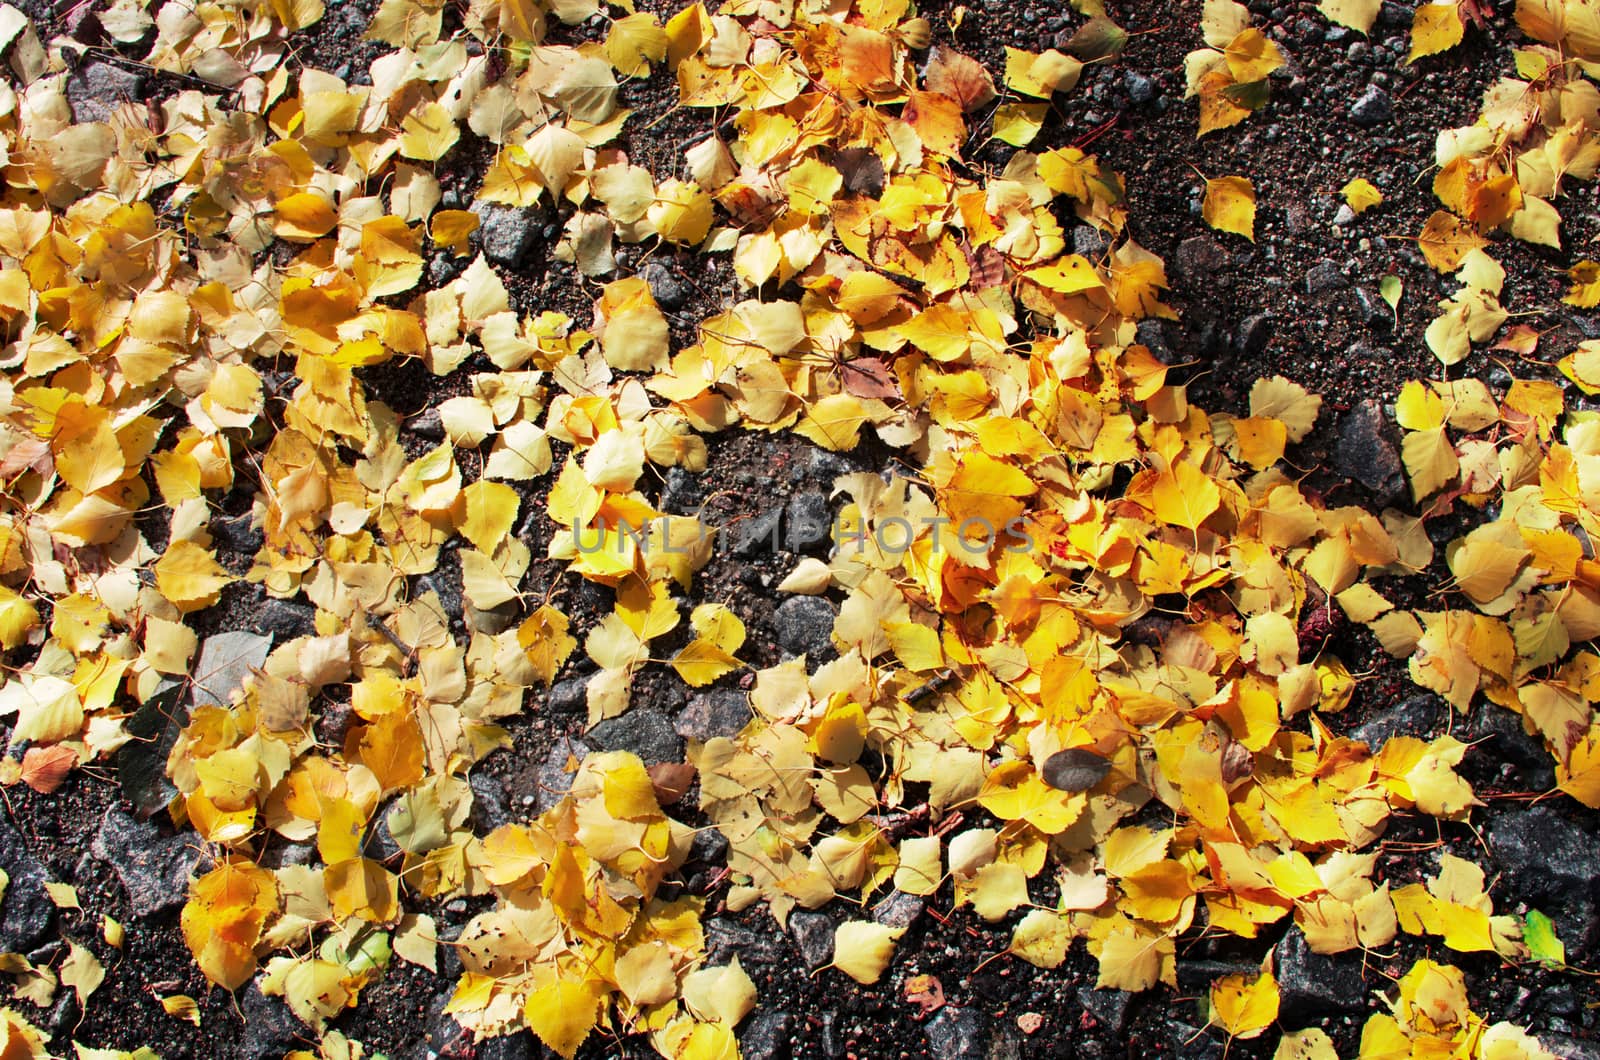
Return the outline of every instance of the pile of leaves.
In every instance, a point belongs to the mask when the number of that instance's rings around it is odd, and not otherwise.
[[[1318,953],[1387,946],[1401,931],[1513,960],[1552,952],[1490,903],[1480,867],[1447,855],[1437,878],[1396,888],[1376,874],[1376,842],[1396,812],[1466,821],[1479,800],[1457,771],[1467,745],[1398,735],[1375,747],[1340,733],[1357,678],[1320,643],[1333,610],[1369,628],[1422,684],[1464,711],[1481,691],[1547,741],[1566,795],[1600,807],[1600,657],[1583,646],[1600,630],[1596,417],[1566,410],[1554,383],[1516,380],[1502,397],[1472,378],[1410,384],[1396,407],[1417,513],[1327,506],[1284,459],[1317,423],[1321,401],[1282,376],[1254,383],[1246,416],[1202,411],[1135,335],[1140,319],[1169,316],[1164,263],[1130,237],[1123,180],[1081,149],[1015,150],[997,173],[966,164],[976,126],[1021,149],[1042,128],[1050,99],[1129,39],[1099,11],[1067,51],[1008,51],[1003,76],[943,45],[908,2],[691,4],[668,18],[589,0],[383,0],[367,34],[388,47],[363,85],[284,61],[289,38],[323,16],[320,0],[117,1],[98,13],[106,32],[188,87],[77,122],[65,91],[78,48],[0,6],[12,83],[0,91],[7,182],[0,217],[0,303],[7,373],[0,399],[0,642],[11,656],[0,701],[12,731],[5,780],[51,791],[73,767],[161,751],[163,773],[135,787],[208,849],[181,921],[205,977],[228,991],[254,980],[320,1031],[396,958],[437,968],[432,900],[493,896],[455,942],[463,968],[448,1013],[482,1038],[529,1028],[564,1057],[597,1032],[646,1035],[664,1057],[736,1057],[735,1028],[760,1000],[738,962],[707,965],[702,898],[662,889],[688,857],[694,832],[666,812],[687,790],[729,845],[723,907],[791,910],[945,888],[987,920],[1013,919],[1012,954],[1047,968],[1085,944],[1107,989],[1175,984],[1176,941],[1201,926],[1246,937],[1291,920]],[[1517,21],[1532,38],[1474,126],[1440,134],[1439,211],[1420,238],[1430,263],[1462,280],[1427,339],[1447,367],[1506,323],[1489,236],[1555,241],[1563,181],[1592,176],[1600,153],[1587,3],[1521,0]],[[713,547],[698,518],[659,512],[646,487],[665,468],[704,469],[707,433],[788,431],[830,450],[855,449],[868,433],[903,453],[916,474],[845,474],[831,558],[801,561],[778,591],[837,599],[836,658],[746,667],[742,621],[723,604],[681,605]],[[596,668],[585,689],[591,725],[628,711],[641,670],[670,665],[689,686],[748,686],[751,723],[656,769],[621,751],[573,760],[571,790],[544,813],[476,834],[468,777],[581,649]],[[496,268],[472,249],[481,214],[446,206],[440,178],[467,130],[493,151],[476,202],[569,210],[558,253],[598,287],[591,320],[516,308]],[[1364,1030],[1362,1055],[1550,1056],[1528,1035],[1471,1013],[1460,972],[1423,960]],[[1187,74],[1208,134],[1248,118],[1284,57],[1232,0],[1211,0]],[[618,272],[617,244],[672,244],[729,259],[745,293],[677,344],[646,280]],[[315,633],[207,662],[192,621],[240,578],[316,607]],[[682,106],[731,116],[685,149],[680,176],[654,174],[625,151],[621,83],[674,77]],[[445,441],[415,457],[401,444],[401,416],[368,393],[367,371],[401,358],[467,384],[438,408]],[[541,558],[613,591],[615,607],[587,631],[523,589],[535,556],[523,527],[536,515],[557,527]],[[1439,611],[1396,608],[1384,589],[1434,562],[1425,518],[1493,504],[1496,514],[1446,550],[1456,581]],[[1212,986],[1207,1017],[1231,1036],[1261,1035],[1279,1015],[1271,964]],[[215,499],[250,481],[262,546],[247,573],[229,573],[214,552]],[[833,968],[865,984],[884,974],[900,931],[860,918],[838,926]],[[93,956],[74,948],[69,972],[4,957],[22,997],[98,986]],[[1205,219],[1250,237],[1255,188],[1232,176],[1209,182]],[[466,614],[449,615],[423,578],[459,561]],[[1417,55],[1436,37],[1467,4],[1420,8]],[[42,1054],[40,1032],[6,1013],[7,1055]],[[1585,344],[1561,369],[1600,391],[1600,346]],[[1102,255],[1067,253],[1067,218],[1105,234]],[[1282,1055],[1332,1056],[1326,1034],[1287,1032]],[[424,280],[436,251],[469,261],[453,281]],[[651,647],[686,622],[692,636],[671,659]],[[328,1031],[322,1055],[358,1056],[361,1046]],[[1345,189],[1355,209],[1382,197],[1363,180]],[[1593,267],[1575,271],[1575,298],[1592,298]],[[1172,825],[1129,823],[1154,801]],[[401,853],[371,857],[380,825]]]

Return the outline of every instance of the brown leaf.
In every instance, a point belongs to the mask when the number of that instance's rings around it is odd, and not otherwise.
[[[946,1004],[940,980],[932,975],[924,974],[911,977],[904,983],[904,998],[919,1007],[919,1017],[926,1017]]]
[[[687,763],[662,763],[648,767],[647,771],[650,777],[658,803],[663,806],[675,804],[682,798],[694,780],[696,773],[695,767]]]
[[[858,358],[842,364],[843,383],[846,390],[858,397],[870,399],[900,400],[902,394],[892,371],[883,360],[876,358]]]
[[[77,752],[63,745],[29,747],[23,757],[20,774],[23,781],[37,793],[46,794],[55,792],[78,761]]]
[[[941,47],[934,50],[926,69],[925,86],[929,91],[942,93],[956,99],[964,111],[969,113],[993,100],[997,95],[992,77],[981,63],[953,49]]]

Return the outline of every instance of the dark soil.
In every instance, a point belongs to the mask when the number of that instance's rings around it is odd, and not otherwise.
[[[1120,61],[1088,67],[1078,88],[1060,97],[1035,149],[1077,143],[1126,176],[1133,237],[1166,259],[1177,323],[1152,327],[1147,341],[1189,378],[1192,400],[1211,411],[1242,411],[1257,377],[1283,373],[1326,399],[1317,429],[1290,457],[1331,501],[1372,505],[1374,498],[1333,469],[1343,414],[1367,397],[1389,402],[1407,380],[1441,374],[1421,335],[1451,283],[1426,267],[1413,239],[1437,204],[1428,187],[1435,132],[1474,121],[1484,87],[1509,70],[1518,34],[1505,12],[1451,53],[1404,66],[1409,11],[1390,3],[1369,38],[1331,26],[1309,2],[1252,2],[1252,14],[1292,59],[1272,80],[1272,102],[1240,126],[1196,141],[1196,104],[1183,100],[1183,54],[1199,45],[1197,0],[1109,4],[1111,16],[1136,34]],[[1196,932],[1179,943],[1180,988],[1131,997],[1093,990],[1095,963],[1079,944],[1062,967],[1047,972],[1004,954],[1014,919],[990,926],[940,893],[914,921],[881,983],[863,989],[831,970],[807,976],[796,946],[764,910],[720,914],[716,891],[708,897],[708,932],[718,957],[736,952],[758,986],[760,1007],[742,1026],[747,1056],[808,1057],[1222,1056],[1222,1039],[1201,1032],[1196,1000],[1213,977],[1259,961],[1285,934],[1281,923],[1251,941]],[[121,797],[111,778],[83,772],[50,797],[11,787],[4,812],[53,879],[74,882],[84,910],[59,914],[49,937],[87,944],[106,965],[108,978],[81,1015],[69,1000],[44,1013],[17,1006],[56,1034],[57,1053],[73,1039],[97,1046],[150,1046],[167,1060],[272,1056],[297,1046],[282,1033],[295,1025],[277,1001],[207,989],[181,938],[176,912],[136,918],[111,867],[85,854],[103,815]],[[772,588],[797,558],[782,551],[733,556],[738,526],[849,470],[886,467],[893,456],[878,445],[832,456],[791,438],[742,433],[712,439],[704,518],[727,533],[691,597],[728,603],[750,630],[742,656],[758,667],[778,660]],[[1450,953],[1435,941],[1401,936],[1390,953],[1346,953],[1333,961],[1361,986],[1348,1012],[1283,1022],[1288,1030],[1314,1022],[1353,1056],[1366,1014],[1382,1009],[1380,994],[1421,955],[1467,969],[1474,1012],[1568,1038],[1566,1049],[1600,1051],[1600,1026],[1588,978]],[[1512,876],[1522,870],[1481,840],[1550,786],[1539,748],[1520,758],[1515,735],[1475,714],[1467,735],[1484,737],[1463,768],[1488,803],[1467,826],[1400,814],[1384,841],[1378,876],[1399,885],[1434,874],[1441,847]],[[447,949],[438,977],[398,962],[334,1026],[390,1057],[536,1055],[531,1037],[473,1047],[439,1011],[454,985]],[[1598,327],[1594,317],[1560,306],[1565,267],[1581,255],[1499,241],[1494,255],[1508,271],[1503,303],[1547,333],[1532,362],[1501,364],[1479,351],[1452,374],[1480,376],[1502,391],[1511,375],[1554,377],[1550,363]],[[519,816],[537,801],[539,768],[556,745],[583,735],[582,707],[557,711],[537,692],[509,726],[516,747],[485,760],[476,781]],[[622,141],[631,157],[662,176],[680,167],[682,147],[715,128],[723,115],[675,107],[676,86],[662,76],[625,86],[625,105],[636,109]],[[1000,72],[1007,44],[1039,51],[1084,22],[1063,6],[984,0],[966,12],[952,43]],[[1336,627],[1325,647],[1363,676],[1350,709],[1329,722],[1344,731],[1378,718],[1418,690],[1363,630]],[[547,207],[546,239],[523,268],[504,276],[520,311],[558,308],[586,326],[599,288],[550,256],[565,218]],[[540,482],[525,492],[533,597],[552,596],[581,636],[610,608],[609,594],[537,560],[550,535]],[[694,322],[734,298],[729,263],[644,247],[619,247],[624,270],[659,260],[693,292],[673,318],[675,342],[692,341]],[[297,60],[355,78],[376,52],[358,38],[368,3],[336,4],[302,43]],[[417,365],[389,364],[364,372],[369,392],[411,418],[464,389],[471,365],[440,381]],[[1255,243],[1210,230],[1199,217],[1202,176],[1250,176],[1259,194]],[[1587,247],[1600,231],[1593,186],[1576,186],[1559,202],[1567,247]],[[1345,226],[1334,226],[1341,185],[1360,175],[1380,186],[1386,202]],[[466,140],[440,170],[447,186],[468,197],[491,151]],[[639,685],[636,704],[674,713],[691,692],[669,671],[655,668]],[[203,632],[249,627],[260,599],[239,589],[201,618]],[[906,979],[921,973],[938,977],[948,1005],[927,1019],[900,996]],[[1349,107],[1372,84],[1393,98],[1393,119],[1373,129],[1355,125]],[[1012,152],[980,127],[967,152],[973,168],[998,169]],[[1580,834],[1600,835],[1600,817],[1559,796],[1546,804]],[[201,1003],[199,1028],[164,1014],[156,994],[188,993]],[[430,583],[460,615],[458,566],[448,552]],[[585,1057],[652,1055],[644,1043],[593,1038]],[[1392,272],[1405,283],[1397,325],[1376,295],[1379,278]],[[1565,941],[1573,964],[1594,966],[1594,923]],[[952,2],[926,5],[938,43],[951,44]],[[1229,1057],[1270,1057],[1278,1037],[1231,1044]],[[461,901],[428,911],[457,930],[477,909]],[[1306,276],[1327,263],[1346,283],[1313,293]],[[99,938],[105,915],[128,927],[120,954]],[[1518,911],[1519,894],[1502,883],[1491,890],[1498,911]],[[859,913],[840,900],[824,911],[836,920]],[[581,651],[557,682],[583,674]],[[1017,1022],[1030,1012],[1043,1020],[1030,1035]],[[588,26],[560,31],[574,40],[599,34]],[[224,558],[236,571],[249,561],[242,552]],[[670,0],[648,0],[642,8],[670,11]],[[1267,331],[1243,323],[1270,313]],[[1435,710],[1433,734],[1453,721]],[[1419,593],[1446,580],[1437,569]],[[54,941],[38,957],[65,953]],[[409,436],[418,453],[433,443]]]

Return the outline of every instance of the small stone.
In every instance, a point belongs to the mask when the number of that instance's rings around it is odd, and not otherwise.
[[[695,860],[707,865],[720,865],[726,856],[730,844],[727,838],[716,828],[697,830],[691,845],[691,860]]]
[[[713,965],[724,964],[737,955],[742,965],[788,966],[793,964],[791,949],[776,932],[753,930],[728,917],[713,917],[704,923],[706,942],[706,963]],[[822,964],[828,963],[832,956],[823,958]],[[831,927],[828,941],[831,947]],[[821,914],[807,913],[812,916]]]
[[[1091,259],[1098,259],[1108,248],[1106,237],[1100,230],[1088,225],[1078,225],[1071,230],[1073,252]]]
[[[567,714],[584,713],[587,709],[586,687],[589,678],[580,676],[556,682],[549,690],[547,701],[550,711],[554,713]]]
[[[1349,113],[1352,121],[1364,128],[1372,128],[1390,120],[1393,112],[1391,101],[1387,92],[1374,85],[1370,85],[1360,97],[1351,105]]]
[[[532,1060],[541,1053],[531,1032],[525,1030],[509,1035],[503,1035],[486,1039],[477,1043],[473,1060]]]
[[[1218,240],[1206,235],[1196,235],[1180,243],[1174,256],[1177,272],[1186,279],[1199,282],[1222,280],[1229,264],[1229,254]]]
[[[1364,741],[1374,750],[1380,747],[1390,738],[1397,735],[1413,736],[1424,739],[1430,738],[1442,728],[1448,716],[1448,707],[1435,695],[1425,693],[1409,697],[1378,713],[1362,724],[1349,731],[1350,738]]]
[[[946,1060],[984,1060],[988,1051],[989,1019],[984,1013],[971,1008],[946,1005],[925,1026],[930,1055]]]
[[[809,970],[814,971],[829,964],[833,957],[835,927],[832,920],[826,914],[808,910],[797,910],[790,914],[788,929]]]
[[[472,815],[481,832],[489,832],[512,820],[507,804],[504,785],[501,780],[482,772],[473,772],[469,777],[469,784],[474,795]]]
[[[1349,282],[1340,267],[1332,261],[1323,260],[1306,271],[1305,280],[1307,294],[1320,300],[1325,300],[1333,294],[1348,287]]]
[[[908,928],[922,913],[926,907],[926,898],[896,890],[875,906],[872,913],[874,921],[890,928],[903,929]]]
[[[1355,290],[1357,306],[1363,321],[1368,327],[1383,331],[1392,330],[1394,319],[1393,313],[1388,304],[1369,288],[1357,286]]]
[[[1333,219],[1333,224],[1341,227],[1351,224],[1356,218],[1356,214],[1351,206],[1347,203],[1343,203],[1339,207]]]
[[[166,833],[153,822],[142,822],[113,805],[105,813],[91,845],[91,855],[113,867],[127,894],[135,916],[149,916],[184,904],[188,880],[200,857],[200,849],[193,841],[192,836]]]
[[[1328,956],[1313,952],[1299,927],[1292,927],[1276,949],[1276,973],[1280,990],[1282,1015],[1289,1018],[1292,1025],[1300,1025],[1328,1013],[1358,1013],[1365,1009],[1369,989],[1363,979],[1359,960]]]
[[[1126,1027],[1130,1005],[1134,995],[1126,991],[1113,989],[1105,990],[1085,986],[1078,990],[1077,997],[1084,1009],[1112,1034],[1120,1035]]]
[[[1404,471],[1397,446],[1393,440],[1393,429],[1378,402],[1371,398],[1354,405],[1341,419],[1339,429],[1339,444],[1335,456],[1335,468],[1346,477],[1357,482],[1370,491],[1380,505],[1391,503],[1405,487]]]
[[[437,441],[445,439],[445,432],[439,407],[430,407],[405,421],[405,429],[421,438]]]
[[[214,516],[210,524],[210,531],[219,550],[226,550],[252,557],[259,551],[264,543],[264,536],[261,529],[253,526],[255,513],[248,511],[234,516]]]
[[[703,742],[719,737],[732,737],[742,730],[753,716],[745,693],[735,689],[714,689],[693,696],[674,722],[675,731],[686,740]]]
[[[679,310],[689,301],[690,289],[686,283],[675,274],[674,270],[661,262],[652,261],[645,264],[639,271],[638,275],[645,280],[651,289],[652,295],[660,308],[669,312]]]
[[[1199,1027],[1180,1020],[1167,1019],[1168,1041],[1176,1055],[1188,1060],[1223,1060],[1227,1054],[1224,1045],[1211,1035],[1205,1027]]]
[[[1138,322],[1135,335],[1136,341],[1148,348],[1153,356],[1165,364],[1171,364],[1176,360],[1176,356],[1168,338],[1168,323],[1152,316]]]
[[[1273,336],[1275,329],[1275,317],[1269,313],[1257,313],[1245,318],[1240,323],[1238,333],[1238,347],[1247,356],[1258,356],[1266,350]]]
[[[54,918],[55,908],[43,886],[51,877],[42,863],[33,855],[21,833],[5,817],[0,817],[0,866],[10,878],[0,904],[0,949],[5,952],[24,953],[32,949],[48,930]]]
[[[760,1008],[749,1020],[744,1031],[738,1036],[741,1055],[748,1060],[792,1060],[791,1041],[795,1025],[794,1017],[788,1012],[778,1009]]]
[[[1385,0],[1380,7],[1377,22],[1384,26],[1409,26],[1413,19],[1414,14],[1410,6],[1393,0]]]
[[[425,1028],[425,1035],[428,1047],[428,1055],[446,1057],[462,1055],[472,1055],[471,1049],[473,1040],[466,1030],[445,1011],[454,992],[446,989],[438,994],[429,1005]]]
[[[676,732],[667,716],[653,709],[636,707],[614,718],[606,719],[592,728],[587,735],[598,748],[613,751],[629,751],[639,756],[647,766],[666,763],[681,762],[683,757],[683,742]]]
[[[253,611],[256,630],[265,633],[272,633],[280,642],[315,633],[315,608],[307,604],[267,596]]]
[[[830,513],[828,499],[823,492],[808,490],[797,494],[791,499],[786,509],[784,524],[785,547],[792,552],[804,552],[830,540]]]
[[[281,997],[264,995],[256,983],[251,981],[238,997],[238,1007],[245,1023],[239,1047],[240,1055],[247,1060],[263,1060],[285,1056],[310,1041],[308,1028],[296,1017]]]
[[[538,770],[536,780],[538,788],[534,807],[540,814],[553,807],[570,791],[576,771],[567,767],[575,761],[580,762],[589,752],[590,748],[585,742],[572,738],[565,738],[555,742]]]
[[[1130,100],[1136,104],[1144,104],[1150,102],[1159,93],[1159,86],[1150,78],[1136,71],[1130,70],[1124,74],[1124,84]]]
[[[780,647],[791,655],[817,656],[832,649],[831,638],[835,616],[832,608],[826,600],[819,597],[793,597],[779,606],[774,613],[774,621]]]
[[[472,211],[480,217],[479,237],[484,255],[491,263],[508,267],[516,267],[523,263],[539,237],[538,213],[534,209],[510,207],[478,201],[473,204]]]
[[[1516,803],[1494,815],[1487,826],[1487,838],[1494,860],[1506,873],[1506,892],[1547,914],[1554,920],[1557,934],[1567,946],[1567,960],[1580,967],[1600,948],[1600,838],[1589,827],[1546,804],[1525,808]]]
[[[142,102],[146,81],[142,74],[104,62],[90,62],[66,80],[65,91],[75,121],[81,123],[106,121],[117,108],[126,102]]]
[[[697,512],[703,500],[703,494],[700,477],[680,467],[674,466],[667,471],[660,497],[661,508],[670,514],[683,515],[691,515]]]
[[[783,510],[778,508],[741,521],[738,525],[733,551],[735,556],[746,559],[777,552],[781,545]]]

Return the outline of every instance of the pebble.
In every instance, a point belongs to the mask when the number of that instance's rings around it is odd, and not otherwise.
[[[1357,306],[1364,322],[1370,328],[1386,331],[1392,330],[1394,319],[1393,313],[1387,303],[1378,295],[1369,288],[1358,286],[1355,290]]]
[[[1307,294],[1319,300],[1325,300],[1337,292],[1349,287],[1349,282],[1341,268],[1334,262],[1324,259],[1308,269],[1305,276],[1305,283]]]
[[[747,559],[777,551],[781,542],[781,534],[783,518],[783,509],[777,508],[742,521],[738,523],[733,552],[736,557]]]
[[[809,971],[814,971],[829,964],[833,957],[835,927],[830,917],[822,913],[809,910],[795,910],[789,917],[788,930]]]
[[[707,964],[715,965],[727,963],[734,955],[738,957],[742,965],[788,966],[792,964],[792,951],[775,932],[754,930],[726,917],[714,917],[704,922]],[[822,959],[824,965],[832,956]],[[802,915],[797,911],[794,916]]]
[[[1380,506],[1388,504],[1398,497],[1405,486],[1404,471],[1397,446],[1393,439],[1394,431],[1378,402],[1372,398],[1356,404],[1341,417],[1339,429],[1339,443],[1335,456],[1335,468],[1346,477],[1359,483],[1369,491]]]
[[[682,739],[674,729],[671,721],[665,714],[650,708],[635,707],[616,717],[605,720],[594,726],[586,735],[599,748],[612,751],[629,751],[639,756],[647,766],[682,761],[684,748]]]
[[[1223,1060],[1228,1055],[1223,1043],[1208,1033],[1207,1029],[1176,1019],[1167,1019],[1168,1040],[1175,1054],[1187,1060]]]
[[[251,557],[260,550],[264,543],[264,535],[261,529],[253,526],[255,513],[249,511],[233,516],[214,516],[209,527],[218,547]]]
[[[703,500],[703,494],[700,477],[680,467],[672,467],[667,471],[660,497],[661,508],[670,514],[683,515],[696,514]]]
[[[405,428],[417,436],[428,440],[439,441],[445,439],[445,432],[439,407],[431,407],[408,419],[405,424]]]
[[[733,689],[714,689],[693,696],[674,722],[675,731],[686,740],[704,742],[717,737],[733,737],[751,720],[752,712],[744,692]]]
[[[146,917],[185,904],[188,879],[200,859],[200,847],[187,834],[168,834],[152,822],[142,822],[113,805],[106,812],[91,844],[91,854],[113,868],[127,894],[135,916]]]
[[[245,1023],[238,1053],[248,1060],[265,1060],[285,1056],[308,1041],[310,1032],[293,1013],[281,997],[264,995],[257,984],[252,981],[237,997],[238,1009]]]
[[[688,285],[676,275],[673,269],[661,262],[652,261],[645,264],[637,274],[648,282],[652,295],[660,308],[669,312],[681,309],[689,300],[691,291]]]
[[[786,548],[792,552],[805,552],[830,540],[831,518],[827,495],[819,491],[807,490],[793,496],[786,508],[784,523],[784,540]]]
[[[1350,738],[1364,741],[1374,752],[1393,736],[1403,735],[1429,739],[1442,728],[1449,714],[1449,707],[1438,697],[1428,692],[1408,697],[1378,713],[1362,724],[1350,730]]]
[[[747,1060],[792,1060],[791,1042],[795,1026],[794,1016],[784,1010],[761,1008],[751,1017],[739,1039],[740,1054]]]
[[[1120,1035],[1126,1027],[1130,1005],[1134,995],[1126,991],[1114,989],[1101,989],[1085,986],[1078,989],[1077,997],[1084,1010],[1114,1035]]]
[[[1151,354],[1165,364],[1173,364],[1177,358],[1168,338],[1169,324],[1159,318],[1149,317],[1137,323],[1135,335],[1136,340],[1150,350]]]
[[[255,628],[261,632],[274,634],[280,642],[315,632],[315,608],[308,604],[266,596],[252,611],[255,617]]]
[[[1242,352],[1249,356],[1258,356],[1266,350],[1273,336],[1275,329],[1275,316],[1270,313],[1257,313],[1245,318],[1240,323],[1238,331],[1238,345]]]
[[[42,885],[51,878],[43,864],[33,855],[21,833],[5,817],[0,817],[0,866],[10,879],[0,903],[0,950],[16,953],[27,952],[43,937],[53,923],[55,907]]]
[[[75,121],[79,123],[106,121],[119,106],[126,102],[142,102],[147,79],[141,74],[109,63],[91,61],[66,80],[65,91]]]
[[[1375,85],[1370,85],[1360,97],[1351,105],[1349,113],[1352,120],[1358,125],[1365,128],[1372,128],[1388,121],[1392,115],[1392,104],[1388,93]]]
[[[1348,203],[1345,203],[1340,205],[1333,219],[1333,225],[1342,227],[1348,225],[1355,221],[1357,215]]]
[[[792,598],[779,605],[774,614],[774,622],[780,647],[788,654],[817,656],[832,649],[831,635],[835,616],[830,603],[819,597],[806,596]]]
[[[589,679],[585,677],[572,677],[556,682],[549,690],[547,700],[549,710],[554,713],[565,714],[585,713],[587,709],[586,687]]]
[[[589,752],[590,748],[584,741],[569,737],[556,741],[538,768],[536,780],[538,787],[534,809],[541,813],[556,805],[570,790],[576,771],[568,771],[568,763],[575,759],[580,762]]]
[[[477,234],[484,254],[491,263],[508,267],[517,267],[523,263],[539,237],[538,212],[530,208],[509,207],[480,201],[473,204],[472,211],[480,216],[480,227]]]
[[[1071,234],[1073,252],[1090,259],[1097,259],[1107,250],[1108,244],[1104,233],[1090,225],[1080,225],[1073,228]]]
[[[886,898],[875,906],[872,915],[875,922],[891,928],[905,929],[915,922],[926,908],[926,898],[895,890]]]
[[[1280,990],[1282,1015],[1296,1027],[1326,1013],[1357,1013],[1364,1010],[1369,989],[1363,980],[1359,959],[1327,956],[1313,952],[1299,927],[1292,927],[1276,949],[1276,973]]]
[[[1180,243],[1174,256],[1174,262],[1179,273],[1185,278],[1198,281],[1222,279],[1229,262],[1228,252],[1217,240],[1207,235],[1198,235],[1189,238]]]
[[[511,821],[512,817],[507,804],[504,784],[500,779],[483,772],[474,772],[469,777],[469,784],[473,793],[473,819],[481,832],[491,831]]]
[[[1566,945],[1568,962],[1583,967],[1600,947],[1600,834],[1550,806],[1516,803],[1496,805],[1486,836],[1495,861],[1507,874],[1505,892],[1548,914],[1555,922],[1557,934]],[[1593,813],[1586,813],[1581,816],[1592,822]]]
[[[1130,70],[1124,74],[1124,83],[1130,100],[1136,104],[1142,104],[1150,102],[1159,92],[1159,87],[1152,79],[1136,71]]]
[[[970,1008],[946,1005],[925,1026],[930,1055],[946,1060],[984,1060],[988,1052],[989,1020],[984,1013]]]

